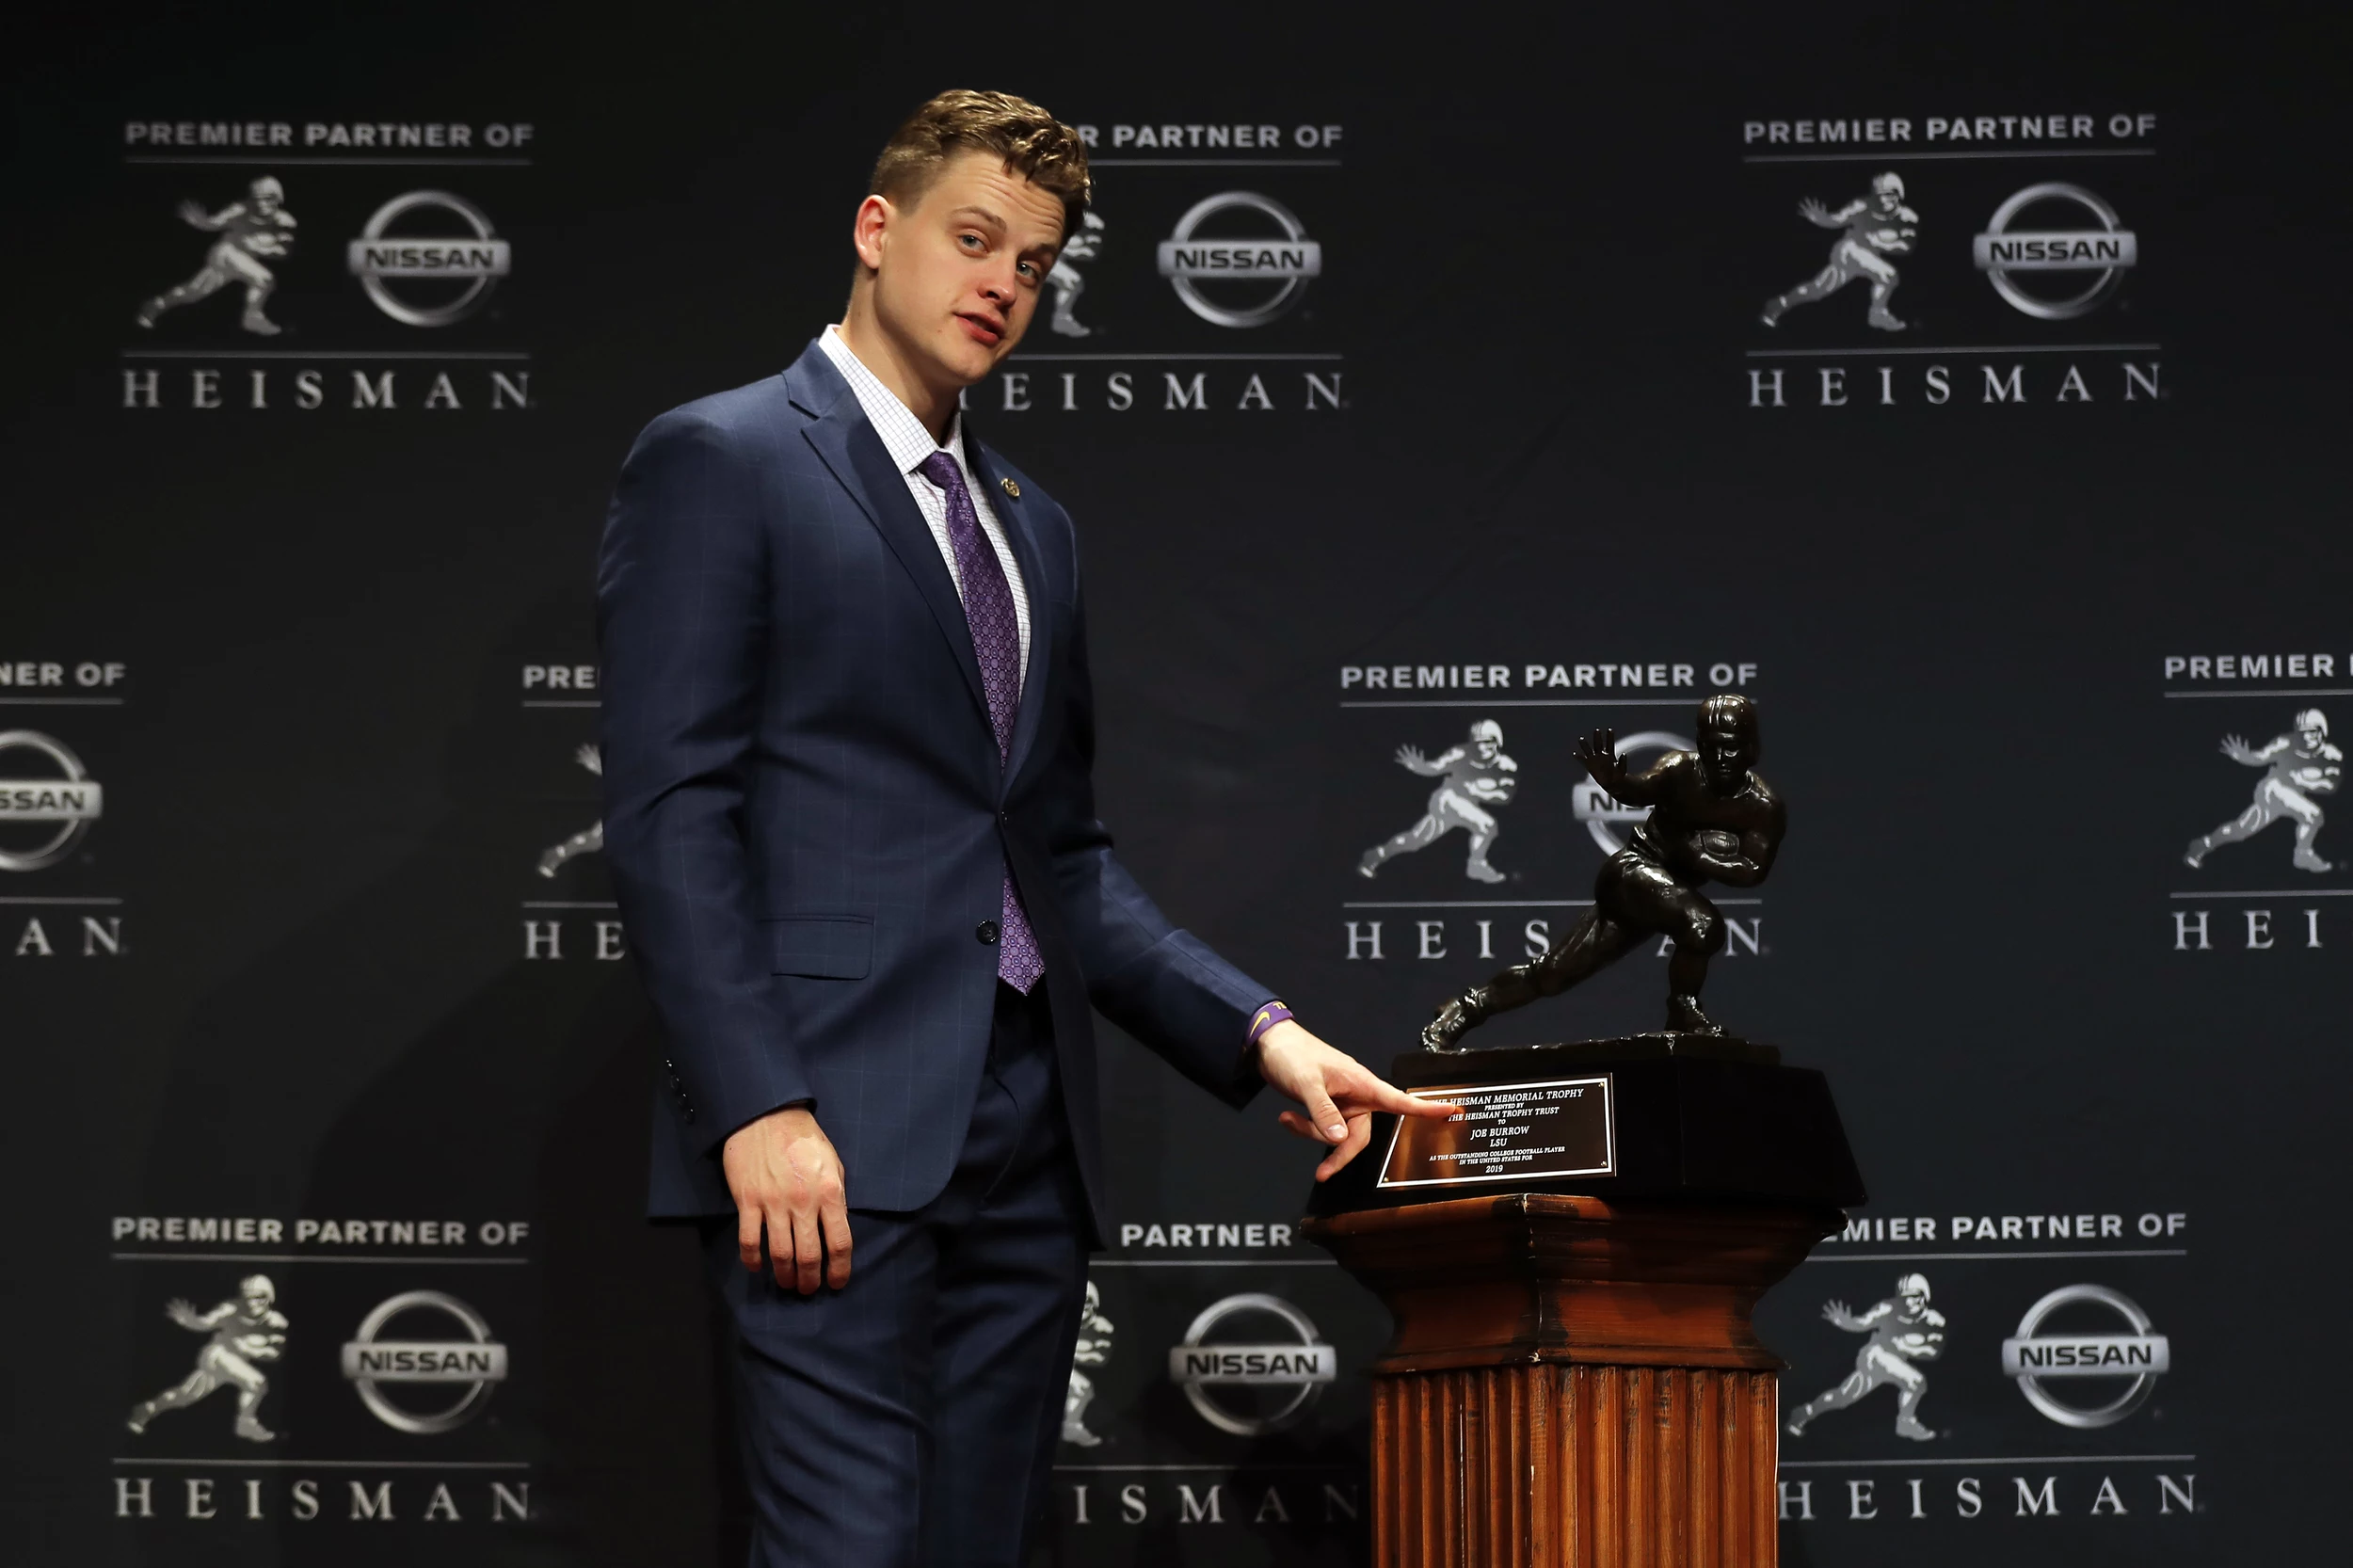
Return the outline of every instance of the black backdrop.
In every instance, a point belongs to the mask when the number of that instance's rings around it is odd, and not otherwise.
[[[2225,734],[2263,746],[2308,708],[2353,723],[2343,512],[2344,30],[2237,8],[1369,12],[1359,8],[877,15],[684,5],[606,24],[550,12],[141,9],[23,35],[9,56],[6,568],[0,579],[0,770],[15,810],[81,773],[84,828],[51,865],[0,871],[16,1497],[28,1562],[707,1562],[725,1550],[721,1425],[690,1240],[637,1220],[651,1032],[593,850],[540,874],[542,854],[596,821],[588,570],[607,486],[632,432],[666,406],[776,371],[840,308],[865,164],[899,113],[944,84],[1004,85],[1096,130],[1101,241],[1065,333],[1042,322],[970,416],[1072,508],[1089,553],[1108,814],[1147,887],[1337,1042],[1385,1062],[1440,997],[1573,920],[1610,828],[1578,813],[1577,731],[1683,732],[1708,690],[1753,693],[1797,831],[1710,989],[1722,1016],[1832,1074],[1875,1201],[1762,1309],[1794,1405],[1849,1373],[1861,1342],[1821,1320],[1924,1273],[1949,1334],[1908,1442],[1881,1388],[1785,1444],[1784,1550],[1795,1563],[2309,1560],[2334,1516],[2346,1386],[2326,1315],[2345,1295],[2342,1109],[2353,845],[2331,822],[2298,869],[2285,820],[2189,869],[2183,843],[2245,808],[2262,776],[2218,754]],[[1385,1330],[1378,1309],[1291,1236],[1308,1161],[1258,1111],[1231,1118],[1118,1038],[1105,1044],[1121,1244],[1098,1262],[1094,1396],[1062,1451],[1053,1551],[1067,1562],[1349,1561],[1364,1555],[1365,1366]],[[1157,264],[1188,208],[1237,191],[1272,199],[1321,264],[1262,326],[1224,327],[1188,306]],[[413,326],[362,287],[349,245],[395,197],[458,196],[509,263],[450,325]],[[1460,832],[1363,880],[1358,856],[1423,809],[1396,747],[1438,751],[1495,719],[1520,771],[1487,884],[1466,877]],[[2089,1284],[2131,1308],[2061,1296],[2038,1332],[2166,1336],[2169,1367],[2108,1426],[2046,1416],[2004,1368],[2003,1343],[2049,1294]],[[130,1405],[186,1377],[205,1340],[165,1316],[174,1297],[206,1310],[260,1272],[287,1322],[251,1443],[232,1434],[232,1389],[125,1431]],[[2010,304],[1972,253],[2006,198],[2062,184],[2013,228],[2130,231],[2137,249],[2090,310],[2058,320]],[[266,175],[297,222],[262,335],[239,326],[239,284],[138,327],[138,304],[204,264],[179,202],[216,212]],[[1802,200],[1839,209],[1890,171],[1914,216],[1887,333],[1865,326],[1865,280],[1764,327],[1759,306],[1824,265]],[[1166,1355],[1206,1316],[1205,1337],[1332,1343],[1331,1385],[1182,1388]],[[407,1431],[474,1384],[353,1382],[363,1340],[494,1342],[499,1372],[449,1431]],[[1650,1026],[1660,977],[1650,958],[1492,1032],[1521,1040]],[[488,244],[458,207],[427,203],[388,232]],[[2046,1383],[2063,1413],[2131,1393],[2125,1379]],[[1201,232],[1273,239],[1275,217],[1228,205]],[[2010,275],[2030,303],[2098,282],[2083,271]],[[446,304],[466,283],[392,277],[394,305]],[[0,820],[19,862],[73,825]],[[1202,288],[1228,310],[1270,301],[1265,280]]]

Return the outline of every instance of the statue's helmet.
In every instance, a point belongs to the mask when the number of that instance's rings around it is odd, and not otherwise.
[[[1713,729],[1731,729],[1746,737],[1752,744],[1756,744],[1758,728],[1755,704],[1747,696],[1737,694],[1718,694],[1702,700],[1699,711],[1699,724],[1703,731]]]
[[[238,1294],[248,1301],[257,1301],[264,1306],[273,1304],[275,1300],[275,1289],[272,1281],[266,1276],[256,1274],[240,1279],[238,1286]]]
[[[283,187],[276,177],[263,176],[251,182],[248,187],[248,196],[256,201],[279,202],[283,200]]]
[[[1925,1303],[1932,1298],[1929,1285],[1924,1274],[1913,1272],[1900,1277],[1895,1286],[1897,1296],[1915,1296]]]
[[[1870,183],[1871,188],[1875,194],[1891,200],[1901,200],[1905,195],[1905,184],[1899,175],[1890,171],[1875,176]]]
[[[1491,719],[1482,719],[1472,724],[1469,730],[1469,739],[1474,742],[1488,742],[1499,746],[1503,744],[1503,733],[1499,723]]]
[[[2315,732],[2324,739],[2329,735],[2329,725],[2325,713],[2316,709],[2309,709],[2297,713],[2293,726],[2299,731]]]
[[[1099,1313],[1100,1300],[1099,1290],[1096,1283],[1090,1279],[1085,1286],[1083,1306],[1086,1314],[1092,1316]]]

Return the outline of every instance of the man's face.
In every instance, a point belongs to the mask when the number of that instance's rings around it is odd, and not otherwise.
[[[1473,751],[1478,760],[1483,762],[1492,760],[1499,749],[1497,742],[1491,737],[1481,736],[1474,739],[1472,745]]]
[[[1712,792],[1730,794],[1741,787],[1755,755],[1753,740],[1742,726],[1728,716],[1709,718],[1699,740],[1699,754],[1705,780]]]
[[[2325,738],[2322,731],[2315,728],[2306,728],[2297,731],[2302,748],[2309,752],[2316,752],[2324,743]]]
[[[1063,241],[1064,209],[1060,200],[1006,168],[994,153],[968,151],[952,156],[922,196],[904,208],[873,197],[861,211],[857,237],[861,258],[876,269],[873,302],[878,322],[926,381],[937,386],[968,387],[980,381],[1016,346],[1029,325],[1040,289]]]
[[[1906,1292],[1900,1299],[1905,1312],[1911,1316],[1917,1317],[1926,1306],[1925,1299],[1915,1292]]]

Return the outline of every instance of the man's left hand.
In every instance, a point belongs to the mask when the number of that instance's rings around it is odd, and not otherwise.
[[[1257,1061],[1263,1079],[1277,1091],[1301,1104],[1305,1112],[1285,1110],[1278,1119],[1293,1134],[1331,1148],[1314,1174],[1320,1183],[1340,1170],[1369,1144],[1372,1112],[1382,1112],[1440,1119],[1459,1113],[1459,1105],[1417,1099],[1394,1087],[1293,1020],[1286,1019],[1267,1030],[1257,1042]]]

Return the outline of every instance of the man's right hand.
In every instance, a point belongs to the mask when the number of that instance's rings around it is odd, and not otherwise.
[[[851,1272],[852,1242],[843,1170],[836,1151],[808,1108],[792,1107],[774,1112],[741,1128],[728,1139],[723,1149],[723,1170],[739,1212],[739,1255],[745,1268],[756,1272],[762,1267],[762,1235],[767,1239],[767,1258],[779,1286],[811,1296],[823,1283],[836,1290],[845,1287]]]

